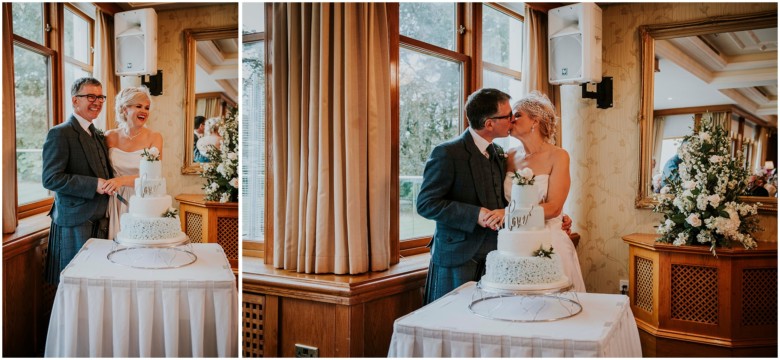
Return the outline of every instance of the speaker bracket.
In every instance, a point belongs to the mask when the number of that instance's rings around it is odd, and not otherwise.
[[[588,83],[581,84],[582,90],[582,98],[593,99],[597,99],[597,107],[603,109],[611,108],[613,105],[613,77],[603,76],[601,82],[597,84],[596,91],[588,91],[587,87]]]
[[[153,75],[143,75],[139,76],[141,79],[141,84],[145,86],[149,89],[151,96],[157,96],[162,95],[163,89],[163,71],[158,69],[157,74]]]

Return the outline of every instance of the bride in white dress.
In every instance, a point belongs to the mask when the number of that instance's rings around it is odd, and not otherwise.
[[[106,131],[106,144],[109,149],[109,156],[114,172],[114,178],[107,180],[103,189],[110,194],[117,194],[127,201],[134,192],[134,181],[138,176],[141,156],[144,149],[155,147],[159,150],[162,159],[163,140],[160,133],[150,130],[145,126],[149,119],[151,106],[151,97],[148,89],[144,86],[125,88],[116,97],[116,119],[119,125],[118,129]],[[127,212],[127,207],[115,195],[110,198],[108,211],[109,221],[109,239],[114,239],[116,234],[120,229],[120,215]]]
[[[507,174],[504,184],[506,197],[509,198],[511,193],[511,174],[516,170],[530,168],[535,175],[535,186],[539,193],[540,206],[544,209],[545,224],[552,234],[552,246],[561,259],[565,273],[574,285],[574,291],[581,292],[586,291],[575,247],[569,237],[561,228],[563,206],[568,195],[570,186],[569,155],[565,150],[552,144],[555,133],[555,110],[549,99],[541,93],[535,91],[520,100],[513,107],[514,121],[509,134],[522,142],[522,147],[512,149],[507,152]]]

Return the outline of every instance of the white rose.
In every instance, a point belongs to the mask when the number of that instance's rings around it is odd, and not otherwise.
[[[227,156],[229,160],[236,160],[237,158],[237,154],[234,152],[229,152]]]
[[[156,147],[151,147],[148,152],[148,153],[154,157],[160,156],[159,155],[159,149]]]
[[[696,227],[700,227],[701,225],[701,221],[699,218],[699,214],[697,213],[693,213],[686,218],[686,222],[687,222],[693,226]]]
[[[534,175],[532,170],[531,169],[526,167],[518,173],[522,176],[522,177],[528,180],[530,180],[533,176]]]
[[[712,138],[711,137],[708,132],[700,132],[699,134],[699,138],[703,141],[708,141]]]
[[[722,161],[722,157],[717,155],[712,155],[709,159],[710,163],[715,164],[719,163]]]
[[[215,182],[214,182],[210,184],[210,189],[211,187],[212,191],[216,191],[218,188],[219,187],[217,183]]]
[[[226,171],[225,170],[224,164],[219,164],[217,167],[217,172],[223,175],[223,176],[227,176],[225,174]]]
[[[713,208],[717,208],[720,203],[721,199],[719,195],[717,194],[715,194],[708,197],[709,204],[710,203],[711,204]]]
[[[691,189],[695,188],[696,184],[696,182],[691,180],[687,181],[684,181],[682,185],[683,188],[686,189]]]
[[[220,202],[223,203],[229,202],[230,198],[230,193],[223,193],[220,198]]]
[[[234,177],[230,180],[229,184],[235,188],[238,188],[238,179]]]
[[[664,186],[662,189],[661,187],[660,194],[668,194],[670,190],[670,187],[668,186]]]

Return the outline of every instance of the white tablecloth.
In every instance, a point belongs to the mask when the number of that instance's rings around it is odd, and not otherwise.
[[[520,323],[487,319],[473,314],[469,309],[476,283],[471,281],[438,300],[416,311],[396,320],[389,351],[389,357],[641,357],[641,347],[637,327],[626,296],[621,295],[577,293],[583,311],[573,317],[551,322]]]
[[[238,357],[238,338],[237,293],[234,276],[222,248],[217,244],[192,244],[197,261],[190,265],[174,269],[137,269],[111,262],[106,257],[112,249],[113,241],[90,239],[64,271],[57,291],[48,331],[45,357]]]

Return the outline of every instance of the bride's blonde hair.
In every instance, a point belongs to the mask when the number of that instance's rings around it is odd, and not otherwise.
[[[118,127],[124,130],[128,129],[127,119],[123,113],[123,110],[127,107],[139,103],[144,98],[148,99],[150,103],[150,110],[152,106],[152,101],[149,89],[143,85],[139,87],[131,87],[123,89],[120,91],[116,98],[115,111],[116,109],[116,120]]]
[[[556,131],[556,121],[555,108],[548,97],[544,94],[535,90],[515,103],[513,107],[513,112],[522,111],[526,113],[530,118],[539,122],[537,127],[543,139],[554,144],[554,139]]]

